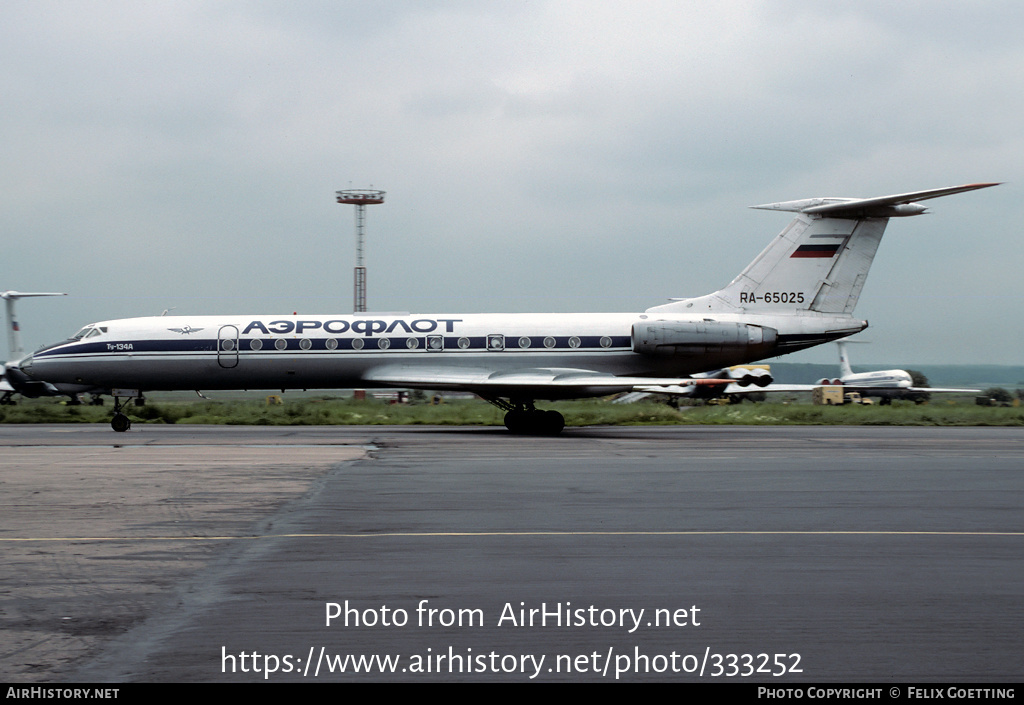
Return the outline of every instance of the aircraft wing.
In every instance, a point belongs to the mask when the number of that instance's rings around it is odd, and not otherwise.
[[[800,385],[770,384],[764,387],[754,386],[742,386],[730,380],[715,380],[712,382],[719,385],[726,384],[721,394],[746,394],[764,392],[811,392],[817,385]],[[658,386],[654,384],[635,388],[646,393],[679,394],[689,393],[686,388],[675,385]],[[704,382],[704,380],[693,380],[695,381]]]
[[[739,394],[761,392],[780,392],[784,393],[805,392],[811,392],[817,385],[791,384],[777,384],[773,383],[763,387],[742,387],[736,384],[730,384],[725,390],[724,394]]]
[[[952,388],[878,386],[840,385],[845,392],[857,392],[863,394],[872,394],[897,392],[920,393],[980,393],[980,389]],[[744,387],[734,383],[729,383],[721,393],[726,395],[757,393],[759,392],[776,393],[812,392],[815,388],[823,385],[803,384],[777,384],[773,383],[763,387],[750,386]],[[637,390],[650,393],[677,394],[687,393],[688,390],[678,386],[651,386],[637,387]]]
[[[893,386],[883,387],[875,386],[843,385],[844,390],[858,392],[862,394],[867,394],[876,393],[880,391],[887,392],[939,393],[980,393],[981,389],[953,388],[913,387],[899,387]]]
[[[416,366],[390,365],[372,369],[362,376],[366,382],[387,386],[406,387],[443,390],[464,390],[499,396],[541,392],[537,395],[544,399],[546,392],[558,397],[570,394],[592,395],[596,396],[634,390],[652,385],[680,387],[709,384],[722,384],[732,381],[719,379],[657,378],[612,375],[583,369],[561,368],[529,368],[510,371],[497,371],[481,368],[446,367],[424,368]]]
[[[853,385],[840,385],[845,392],[857,392],[863,395],[898,392],[915,393],[977,393],[981,391],[977,389],[955,388],[949,388],[882,386],[875,386]],[[810,392],[820,385],[798,384],[771,384],[763,388],[744,388],[737,385],[731,385],[724,391],[728,394],[740,394],[760,391],[765,392]]]
[[[977,389],[967,389],[945,388],[911,388],[911,391],[918,392],[927,392],[950,393],[979,393],[983,390]]]

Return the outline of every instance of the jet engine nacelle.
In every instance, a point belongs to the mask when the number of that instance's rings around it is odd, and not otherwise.
[[[738,385],[742,387],[747,387],[753,384],[759,387],[767,387],[774,380],[768,370],[757,368],[752,369],[740,367],[730,369],[729,376],[733,378]]]
[[[29,377],[14,365],[6,365],[5,374],[7,380],[15,392],[27,398],[36,398],[50,394],[56,389],[51,385],[44,382],[34,380]]]
[[[773,328],[741,323],[713,321],[643,321],[632,325],[632,348],[637,353],[660,355],[702,355],[727,352],[739,352],[753,348],[772,348],[777,341],[778,331]]]
[[[835,379],[824,378],[817,381],[817,386],[840,386],[844,383],[842,380],[837,378]]]
[[[770,373],[766,370],[757,368],[752,369],[747,367],[740,366],[728,369],[728,376],[739,386],[744,388],[753,385],[764,387],[770,384],[772,380]]]

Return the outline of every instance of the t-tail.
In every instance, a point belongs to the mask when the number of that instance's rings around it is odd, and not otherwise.
[[[20,336],[20,328],[16,320],[14,304],[19,299],[30,297],[55,296],[65,296],[65,293],[4,291],[0,293],[0,299],[4,299],[8,329],[8,361],[14,361],[24,356],[24,350]]]
[[[916,202],[998,185],[994,183],[976,183],[952,187],[873,198],[817,198],[760,205],[752,208],[794,212],[796,216],[750,265],[725,288],[703,297],[677,300],[648,310],[659,313],[742,313],[791,314],[814,313],[835,316],[852,315],[889,218],[924,214],[927,208]]]

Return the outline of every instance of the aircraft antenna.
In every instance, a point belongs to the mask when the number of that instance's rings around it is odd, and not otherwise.
[[[369,205],[380,204],[384,202],[385,191],[367,189],[336,191],[336,199],[338,203],[355,205],[356,249],[356,262],[354,272],[354,313],[366,312],[366,268],[364,262],[364,247],[365,207]]]

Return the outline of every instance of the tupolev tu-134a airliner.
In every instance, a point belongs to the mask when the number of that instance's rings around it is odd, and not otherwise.
[[[889,218],[923,214],[927,209],[917,202],[996,185],[990,182],[871,198],[818,198],[766,204],[755,208],[796,213],[789,225],[725,288],[702,297],[673,300],[640,313],[528,314],[417,314],[165,316],[111,320],[87,325],[69,340],[46,347],[8,366],[7,378],[21,394],[94,392],[115,396],[114,430],[125,431],[130,425],[120,401],[154,390],[287,389],[386,387],[471,391],[506,411],[505,426],[518,433],[560,433],[565,423],[559,412],[536,410],[534,401],[600,396],[654,386],[720,384],[722,380],[690,377],[698,373],[769,358],[844,338],[868,327],[852,315]]]

